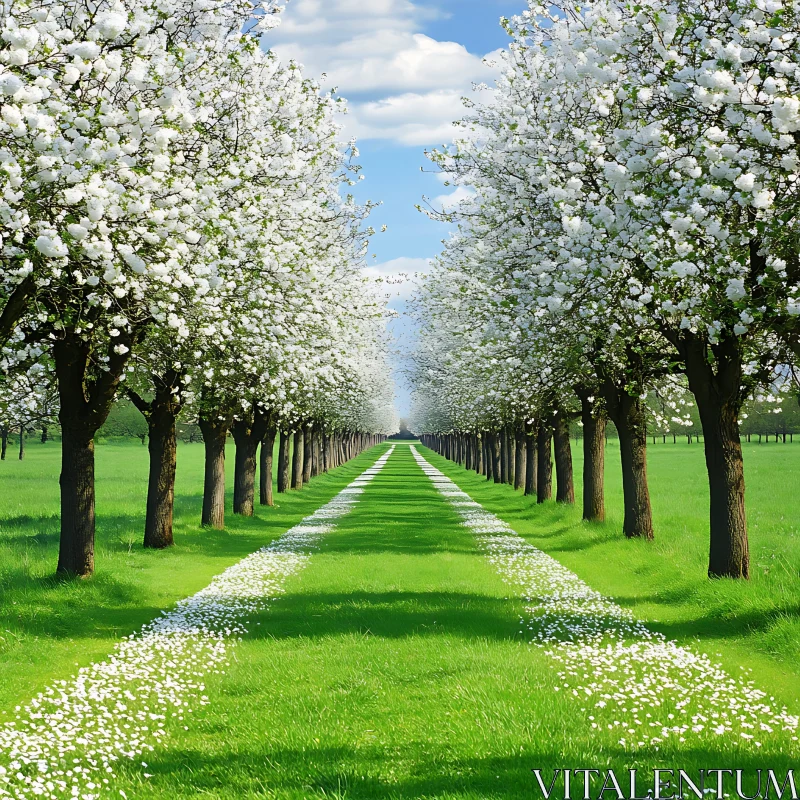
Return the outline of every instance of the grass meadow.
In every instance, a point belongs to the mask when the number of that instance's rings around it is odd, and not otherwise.
[[[558,691],[554,664],[519,634],[523,605],[483,557],[474,540],[401,444],[385,469],[288,586],[288,592],[251,623],[226,675],[215,676],[206,689],[211,701],[145,759],[126,765],[116,783],[130,797],[308,798],[480,800],[537,796],[531,770],[567,767],[786,767],[794,763],[785,750],[744,751],[701,740],[680,747],[668,742],[661,751],[626,752],[612,732],[591,730],[583,703]],[[421,447],[420,451],[471,496],[598,589],[671,638],[712,655],[734,674],[745,671],[778,701],[800,711],[800,547],[797,480],[800,445],[747,445],[746,456],[753,576],[749,583],[706,580],[707,494],[701,445],[657,444],[650,450],[650,479],[656,527],[655,543],[631,542],[622,539],[618,454],[612,441],[607,450],[607,523],[582,524],[579,509],[536,502],[459,468]],[[279,496],[277,509],[258,509],[253,520],[228,517],[228,529],[218,533],[199,529],[203,449],[199,444],[180,447],[174,549],[147,553],[140,548],[146,487],[146,448],[137,445],[98,444],[98,520],[97,575],[89,581],[63,583],[52,578],[57,553],[58,446],[35,444],[25,460],[0,463],[0,722],[53,679],[68,677],[80,665],[107,655],[116,640],[208,582],[210,577],[278,535],[339,491],[386,449],[376,448],[298,492]],[[580,452],[575,447],[576,475],[580,475]]]
[[[497,486],[426,450],[429,459],[490,510],[508,522],[531,543],[558,559],[599,591],[632,608],[638,616],[680,642],[699,642],[705,651],[725,658],[730,653],[736,666],[744,664],[766,677],[800,707],[800,444],[744,444],[746,496],[751,556],[751,581],[707,580],[708,534],[708,491],[702,444],[659,443],[648,448],[648,471],[655,526],[655,542],[630,541],[621,536],[623,513],[618,445],[611,439],[606,450],[606,522],[598,525],[581,522],[581,449],[573,444],[577,500],[574,509],[548,503],[537,507],[534,498],[526,498],[504,486]]]

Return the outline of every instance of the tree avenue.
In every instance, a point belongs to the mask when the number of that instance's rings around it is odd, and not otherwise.
[[[224,463],[227,434],[232,433],[236,448],[234,512],[253,515],[257,453],[261,446],[261,503],[272,505],[272,446],[281,431],[305,432],[309,445],[302,457],[307,478],[341,462],[395,428],[387,361],[385,302],[359,273],[371,230],[363,226],[369,211],[341,192],[359,172],[355,145],[341,146],[334,96],[323,94],[294,62],[282,64],[261,46],[261,37],[278,21],[276,3],[110,2],[71,2],[17,5],[4,12],[0,56],[0,155],[3,190],[0,219],[3,246],[0,273],[0,396],[5,407],[20,407],[17,395],[54,391],[62,437],[60,573],[84,576],[94,571],[94,439],[117,398],[127,396],[145,416],[149,432],[150,468],[144,543],[149,548],[171,546],[178,415],[200,420],[207,460],[202,522],[218,528],[224,524]],[[22,386],[23,378],[43,385],[33,393]]]
[[[654,537],[646,467],[647,425],[683,417],[689,392],[701,420],[710,494],[710,577],[748,578],[749,563],[740,426],[743,405],[750,397],[789,389],[788,374],[797,357],[800,284],[797,232],[800,107],[800,74],[793,54],[800,28],[797,5],[749,0],[726,2],[599,2],[530,4],[527,12],[504,22],[513,42],[501,58],[502,74],[493,101],[475,107],[461,123],[470,135],[429,156],[453,184],[472,190],[454,211],[429,213],[457,222],[458,229],[421,287],[414,306],[424,333],[413,370],[417,400],[413,429],[429,434],[438,449],[495,478],[550,498],[551,438],[554,434],[559,500],[571,502],[571,458],[564,438],[569,419],[581,420],[584,433],[584,519],[603,519],[603,437],[607,419],[619,433],[627,537]],[[513,474],[525,465],[525,481]]]

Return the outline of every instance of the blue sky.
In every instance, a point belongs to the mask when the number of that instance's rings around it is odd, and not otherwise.
[[[494,73],[482,60],[507,44],[507,37],[499,24],[499,18],[521,12],[526,6],[525,0],[290,0],[282,16],[282,25],[264,41],[283,58],[296,58],[310,76],[328,75],[322,86],[335,87],[348,101],[350,112],[344,119],[345,131],[358,138],[365,179],[358,187],[358,198],[384,202],[370,220],[376,229],[386,223],[388,232],[376,235],[370,255],[370,271],[388,277],[425,270],[429,259],[437,254],[448,227],[432,222],[414,208],[426,196],[441,206],[451,191],[434,174],[420,172],[420,167],[430,168],[423,150],[452,140],[452,122],[463,114],[460,97],[472,94],[473,82],[493,83]],[[403,318],[393,325],[400,349],[408,349],[414,330]],[[402,313],[405,299],[414,285],[401,284],[391,305]],[[408,394],[398,373],[398,409],[402,415],[408,412]]]

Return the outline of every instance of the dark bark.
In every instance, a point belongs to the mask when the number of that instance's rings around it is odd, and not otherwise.
[[[526,426],[526,436],[525,440],[526,454],[525,495],[530,496],[536,495],[538,486],[538,462],[537,441],[538,427],[535,422]]]
[[[312,430],[312,477],[316,477],[321,473],[322,469],[321,435],[321,431],[319,425],[315,425]]]
[[[62,437],[62,451],[60,485],[61,493],[61,532],[57,573],[85,577],[91,575],[94,570],[95,501],[94,468],[94,449],[93,432],[89,426],[82,425],[69,414],[61,414]]]
[[[235,514],[250,517],[254,516],[255,494],[255,484],[258,447],[272,424],[271,414],[256,404],[252,411],[245,417],[233,423],[230,429],[236,444],[235,463],[233,509]]]
[[[270,425],[261,443],[260,450],[260,469],[259,473],[260,481],[260,504],[267,506],[274,506],[273,485],[273,461],[274,447],[277,431],[274,425]]]
[[[177,457],[176,414],[166,405],[157,404],[148,420],[149,435],[148,442],[150,460],[144,546],[154,548],[164,548],[174,544],[173,535],[174,493]]]
[[[588,391],[580,389],[576,390],[581,402],[581,417],[583,425],[583,520],[601,522],[605,520],[604,492],[604,467],[606,418],[602,412],[597,411]]]
[[[43,425],[41,429],[41,443],[46,443],[49,439],[48,430],[48,426]]]
[[[58,574],[86,577],[92,574],[94,565],[95,509],[94,458],[94,435],[107,418],[132,348],[137,341],[126,333],[115,339],[116,344],[126,345],[126,352],[122,354],[110,349],[104,369],[93,375],[91,367],[92,345],[71,331],[67,331],[54,343],[53,352],[60,402],[59,420],[62,428],[61,519]]]
[[[492,478],[495,483],[505,482],[503,480],[501,464],[502,460],[501,453],[501,448],[500,435],[497,431],[491,433],[491,440],[492,474]]]
[[[8,439],[9,431],[7,426],[4,425],[0,427],[0,460],[6,460],[7,449],[8,443]]]
[[[307,425],[304,437],[303,460],[303,482],[307,484],[311,481],[313,464],[313,428]]]
[[[647,477],[647,438],[645,405],[638,392],[633,394],[609,377],[601,374],[601,391],[609,418],[613,421],[619,434],[624,503],[623,531],[626,537],[652,540],[654,536],[650,498]]]
[[[248,435],[237,437],[237,427],[238,423],[234,423],[231,430],[235,443],[234,493],[233,512],[242,516],[251,517],[254,513],[255,481],[256,475],[258,442]]]
[[[26,432],[24,427],[20,425],[19,434],[19,443],[18,458],[20,461],[24,460],[25,452],[25,434]]]
[[[144,546],[152,548],[164,548],[174,544],[173,535],[174,494],[177,453],[175,416],[154,414],[149,421],[149,448],[150,464]]]
[[[556,501],[565,504],[575,504],[575,499],[573,467],[569,432],[570,428],[569,419],[566,414],[560,411],[554,417],[554,447],[557,484]]]
[[[623,392],[619,397],[619,402],[616,413],[613,418],[619,434],[625,510],[623,531],[627,538],[641,538],[652,540],[654,536],[651,505],[648,486],[646,453],[647,449],[646,424],[643,402]]]
[[[539,425],[537,436],[537,503],[543,503],[552,498],[552,437],[553,433],[550,421],[542,420]]]
[[[517,490],[525,488],[527,459],[527,453],[524,433],[524,429],[519,426],[515,428],[514,442],[515,440],[515,479],[514,486]]]
[[[201,524],[205,527],[224,529],[225,499],[225,451],[228,433],[232,419],[228,416],[211,412],[200,414],[198,422],[203,435],[205,452],[204,487]]]
[[[342,465],[344,456],[343,443],[343,433],[335,433],[333,440],[333,445],[332,454],[334,467],[337,468]]]
[[[144,540],[144,547],[162,549],[173,545],[174,490],[176,473],[177,449],[176,421],[181,408],[179,399],[180,377],[175,371],[170,370],[162,376],[153,376],[155,391],[153,399],[148,402],[132,390],[128,390],[128,396],[144,416],[148,425],[149,474]]]
[[[279,493],[286,493],[290,487],[290,455],[291,433],[281,429],[280,434],[278,465],[277,488]]]
[[[695,398],[702,425],[704,450],[708,475],[710,495],[710,532],[709,577],[749,578],[750,570],[749,545],[746,518],[744,468],[738,421],[744,394],[742,389],[743,375],[742,362],[738,344],[733,338],[726,338],[714,347],[713,365],[706,352],[706,348],[695,340],[682,347],[690,388]]]
[[[303,483],[303,465],[304,437],[302,427],[294,432],[293,442],[292,465],[292,488],[297,490],[302,489]]]
[[[500,461],[499,468],[499,482],[504,483],[508,483],[508,475],[507,438],[505,428],[501,428],[500,431],[495,434],[495,438],[498,444],[498,453]]]
[[[514,431],[511,426],[506,426],[503,431],[504,439],[506,443],[506,482],[513,487],[515,483],[515,448],[516,450]]]
[[[6,344],[9,338],[14,331],[19,321],[25,313],[36,290],[36,278],[31,274],[18,284],[14,288],[0,313],[0,347]]]

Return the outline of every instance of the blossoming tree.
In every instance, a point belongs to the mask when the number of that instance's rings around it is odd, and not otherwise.
[[[456,214],[494,246],[497,270],[517,278],[523,307],[540,307],[544,329],[569,340],[595,373],[587,388],[600,397],[620,430],[624,473],[635,478],[626,496],[626,523],[647,533],[643,397],[658,380],[684,373],[696,400],[703,426],[711,498],[709,575],[747,577],[749,564],[738,418],[745,398],[775,379],[776,371],[796,350],[797,285],[794,216],[798,164],[795,139],[800,105],[794,61],[787,54],[799,31],[795,7],[743,0],[729,4],[648,1],[636,3],[599,1],[586,4],[563,3],[549,8],[531,1],[528,11],[506,23],[512,40],[495,102],[479,108],[463,122],[476,134],[433,157],[459,184],[475,188],[479,199],[467,202]]]

